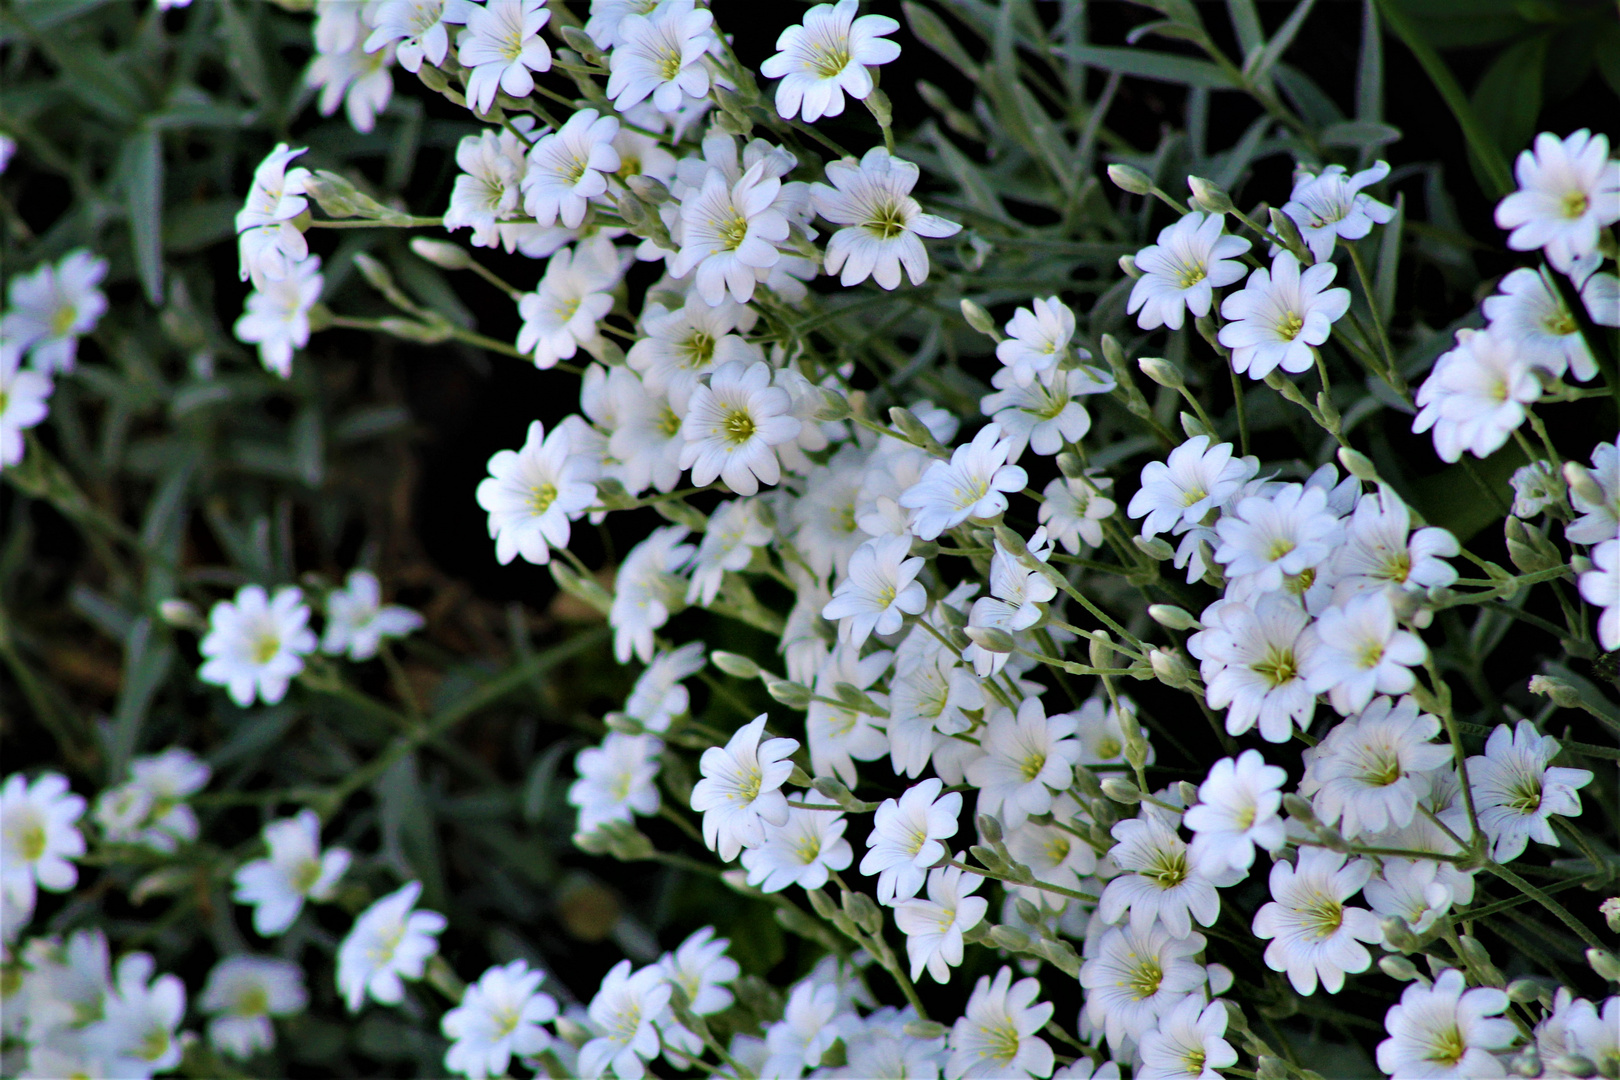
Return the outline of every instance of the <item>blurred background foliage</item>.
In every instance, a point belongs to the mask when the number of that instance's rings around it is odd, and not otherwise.
[[[519,955],[553,972],[553,993],[587,993],[621,953],[643,963],[705,921],[723,927],[749,975],[811,961],[771,911],[681,866],[605,864],[570,848],[569,762],[621,702],[629,676],[610,661],[601,620],[532,567],[497,567],[472,492],[491,452],[520,442],[524,425],[571,411],[559,375],[453,343],[426,347],[340,329],[318,333],[285,382],[266,372],[229,330],[242,307],[232,222],[255,167],[277,141],[311,147],[304,164],[343,173],[379,197],[424,214],[444,207],[469,118],[396,69],[394,97],[369,135],[317,115],[300,76],[310,54],[309,17],[260,0],[204,0],[165,14],[141,0],[11,0],[0,8],[0,124],[21,146],[0,184],[6,278],[82,246],[110,258],[109,310],[53,396],[51,417],[0,487],[0,714],[8,772],[50,764],[88,793],[121,779],[132,756],[183,743],[208,759],[216,778],[198,804],[204,836],[173,873],[111,868],[39,915],[36,926],[107,925],[116,949],[142,947],[195,988],[215,956],[252,947],[228,880],[265,821],[305,802],[324,813],[330,840],[364,853],[344,903],[352,912],[405,877],[424,881],[424,903],[450,916],[444,954],[463,977]],[[902,19],[903,60],[883,70],[906,156],[922,165],[932,207],[968,226],[925,287],[888,296],[852,289],[824,295],[818,344],[871,367],[873,388],[899,403],[918,390],[970,417],[985,386],[989,345],[954,314],[965,295],[1003,316],[1031,297],[1060,293],[1087,314],[1083,338],[1115,333],[1134,357],[1146,340],[1123,315],[1129,285],[1116,263],[1167,223],[1162,208],[1108,186],[1103,164],[1134,163],[1167,188],[1188,172],[1209,178],[1245,208],[1286,198],[1292,158],[1357,166],[1386,157],[1400,216],[1376,256],[1374,293],[1398,329],[1403,374],[1414,384],[1472,313],[1482,287],[1510,266],[1488,216],[1517,152],[1537,129],[1612,128],[1620,114],[1620,26],[1612,0],[1366,0],[1106,3],[943,0],[870,5]],[[344,681],[322,668],[279,707],[241,710],[195,680],[195,639],[163,623],[157,605],[174,596],[205,606],[244,583],[337,582],[355,565],[375,570],[391,597],[426,614],[426,631]],[[281,1074],[379,1075],[442,1072],[431,995],[348,1027],[328,975],[312,973],[313,1006],[281,1043]],[[398,231],[315,233],[330,308],[361,317],[389,311],[354,270],[353,255],[375,254],[417,301],[498,339],[515,334],[516,314],[495,290],[446,276],[410,253]],[[1426,516],[1466,537],[1499,512],[1459,469],[1441,470],[1394,402],[1367,396],[1340,357],[1346,428]],[[719,0],[712,6],[743,57],[761,59],[794,12]],[[1107,466],[1158,445],[1150,426],[1117,405],[1095,415],[1093,464]],[[1247,397],[1257,453],[1321,436],[1257,387]],[[651,510],[616,517],[613,532],[579,529],[576,550],[605,568],[657,518]],[[693,710],[725,710],[721,727],[770,704],[754,685],[705,676]],[[749,634],[691,612],[670,626],[672,637],[759,654]],[[1473,679],[1512,621],[1488,616],[1462,634],[1475,653],[1443,658]],[[1231,426],[1230,390],[1176,335],[1169,358],[1203,380],[1212,413]],[[274,947],[302,959],[316,936],[330,951],[347,922],[329,911]],[[873,139],[865,115],[855,110],[827,129],[848,147]],[[1570,431],[1597,430],[1605,402],[1565,405]],[[1502,491],[1519,453],[1511,447],[1476,468]],[[1175,394],[1147,386],[1155,424],[1175,426]],[[521,284],[538,278],[535,263],[491,257],[495,269]],[[671,824],[645,825],[666,851],[686,843]],[[222,1062],[187,1060],[192,1073],[226,1075]],[[1371,1068],[1350,1051],[1340,1076]],[[758,983],[743,998],[769,1008]]]

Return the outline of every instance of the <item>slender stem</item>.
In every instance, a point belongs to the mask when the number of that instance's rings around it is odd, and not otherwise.
[[[1227,364],[1234,396],[1235,410],[1239,430],[1241,454],[1248,457],[1250,451],[1250,437],[1242,381],[1236,370]]]
[[[972,866],[959,860],[952,859],[947,861],[948,865],[979,876],[1023,887],[1034,888],[1075,899],[1096,903],[1099,898],[1093,895],[1065,888],[1036,880],[1025,882],[985,869]]]
[[[1486,862],[1483,869],[1500,878],[1538,902],[1562,922],[1591,948],[1607,951],[1606,947],[1591,930],[1573,916],[1570,912],[1541,889],[1499,863]]]

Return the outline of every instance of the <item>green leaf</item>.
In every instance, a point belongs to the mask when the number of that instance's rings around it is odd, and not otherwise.
[[[1315,4],[1315,0],[1300,0],[1293,12],[1257,55],[1245,73],[1252,83],[1262,85],[1268,80],[1271,71],[1291,45]]]
[[[1362,120],[1351,120],[1330,125],[1322,129],[1318,137],[1323,146],[1346,147],[1368,150],[1396,142],[1402,138],[1402,130],[1387,123]]]
[[[423,882],[422,904],[427,907],[445,910],[446,897],[439,840],[427,793],[420,783],[416,754],[405,754],[387,769],[376,785],[379,799],[384,858],[404,877],[414,877]]]
[[[255,101],[263,102],[272,95],[265,56],[261,47],[262,36],[255,28],[257,9],[251,6],[252,15],[244,14],[238,0],[216,0],[217,9],[221,17],[220,30],[227,44],[225,51],[228,64],[244,88]]]
[[[1472,96],[1472,106],[1483,128],[1504,156],[1510,157],[1529,144],[1534,132],[1542,101],[1542,82],[1550,36],[1542,34],[1504,49],[1482,77]]]
[[[957,40],[952,32],[938,15],[912,0],[907,0],[902,6],[908,24],[913,34],[970,79],[976,82],[980,79],[981,69]]]
[[[1363,0],[1362,48],[1358,59],[1355,114],[1358,121],[1377,122],[1383,118],[1384,73],[1382,37],[1375,0]]]
[[[160,135],[154,128],[143,127],[127,139],[121,156],[120,171],[137,273],[148,301],[155,306],[162,303],[163,288],[162,229],[163,192],[163,149]]]
[[[1181,85],[1214,88],[1237,88],[1234,80],[1216,64],[1208,61],[1132,48],[1067,43],[1054,48],[1058,54],[1087,65],[1120,74]]]
[[[1320,128],[1343,122],[1346,118],[1331,96],[1324,92],[1318,84],[1303,71],[1294,65],[1284,63],[1278,65],[1273,74],[1278,86],[1302,117],[1314,126]]]
[[[957,148],[932,121],[926,121],[920,132],[936,149],[946,170],[961,189],[965,200],[971,208],[1010,225],[1013,224],[981,169]]]
[[[140,742],[140,733],[154,698],[166,678],[175,659],[175,651],[161,633],[156,633],[151,616],[143,616],[135,621],[125,639],[125,659],[121,689],[106,740],[108,777],[121,777]]]
[[[1244,61],[1264,44],[1263,27],[1254,0],[1227,0],[1228,14]]]

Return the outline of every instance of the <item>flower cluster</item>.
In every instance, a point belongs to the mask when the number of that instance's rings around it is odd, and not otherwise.
[[[25,449],[23,432],[41,423],[48,415],[54,376],[74,372],[80,338],[92,332],[107,309],[107,299],[99,287],[109,268],[106,260],[80,248],[66,254],[56,264],[44,263],[29,273],[14,276],[8,285],[6,306],[0,313],[0,469],[21,462]]]

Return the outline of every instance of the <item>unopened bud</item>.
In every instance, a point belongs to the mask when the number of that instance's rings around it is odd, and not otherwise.
[[[1161,358],[1151,357],[1143,357],[1137,361],[1139,369],[1156,383],[1165,387],[1179,390],[1185,386],[1185,381],[1181,372],[1170,362]]]
[[[1337,455],[1340,463],[1350,475],[1365,482],[1379,482],[1379,476],[1370,458],[1359,452],[1347,447],[1341,447]]]
[[[1594,507],[1604,505],[1607,501],[1601,487],[1586,467],[1577,462],[1570,461],[1563,465],[1563,475],[1574,498],[1580,502]]]
[[[428,63],[423,63],[418,70],[417,74],[422,83],[436,93],[446,90],[450,85],[448,75],[437,67]]]
[[[1612,932],[1620,933],[1620,897],[1610,897],[1601,903],[1599,911],[1604,915],[1608,927]]]
[[[751,659],[736,653],[715,649],[711,654],[711,662],[724,673],[743,679],[755,679],[762,673],[759,665]]]
[[[1062,475],[1069,479],[1077,479],[1085,476],[1085,468],[1078,455],[1071,451],[1063,451],[1056,456],[1056,463]]]
[[[1223,214],[1232,212],[1235,207],[1229,195],[1206,179],[1195,176],[1188,176],[1188,184],[1194,200],[1198,207],[1214,214]]]
[[[643,202],[654,206],[669,201],[671,195],[666,185],[654,177],[640,174],[629,176],[625,182],[632,192]]]
[[[387,267],[376,258],[365,252],[358,252],[353,257],[354,264],[365,280],[380,292],[388,292],[396,288],[392,276]]]
[[[1198,787],[1188,781],[1182,780],[1177,783],[1176,789],[1183,807],[1192,807],[1198,800]]]
[[[1202,629],[1202,624],[1183,608],[1174,605],[1162,604],[1149,605],[1148,612],[1151,618],[1161,625],[1174,630],[1184,631]]]
[[[1113,655],[1115,651],[1110,638],[1106,631],[1095,631],[1090,639],[1089,652],[1090,666],[1094,668],[1107,668],[1113,666]]]
[[[1308,265],[1314,263],[1314,258],[1306,246],[1295,222],[1278,208],[1272,207],[1269,211],[1271,230],[1301,262]]]
[[[798,764],[793,764],[788,777],[787,783],[795,787],[806,789],[813,787],[813,780]]]
[[[1028,949],[1031,942],[1030,935],[1025,932],[1014,927],[1003,925],[997,925],[992,929],[990,937],[992,942],[999,947],[1016,952]]]
[[[645,725],[640,720],[620,712],[608,712],[604,719],[605,726],[611,731],[629,735],[638,735],[646,733]]]
[[[905,1023],[903,1030],[906,1035],[918,1039],[931,1040],[943,1038],[947,1035],[950,1029],[937,1022],[925,1020],[912,1020]]]
[[[1015,640],[1007,631],[994,627],[978,627],[970,625],[965,628],[965,632],[970,641],[986,651],[999,654],[1011,653],[1017,648]]]
[[[896,405],[889,410],[890,420],[908,442],[938,457],[946,458],[950,455],[939,443],[932,433],[910,409]]]
[[[1157,561],[1168,561],[1174,557],[1174,549],[1166,541],[1158,537],[1149,538],[1138,535],[1132,538],[1135,546],[1145,554]]]
[[[1149,194],[1152,188],[1152,182],[1148,175],[1140,169],[1127,164],[1116,163],[1107,166],[1107,175],[1116,186],[1129,193],[1139,195]]]
[[[206,623],[195,605],[183,599],[171,598],[161,602],[159,606],[160,618],[167,624],[177,628],[195,630],[206,629]]]
[[[1554,1059],[1551,1064],[1556,1074],[1586,1080],[1597,1075],[1597,1066],[1591,1059],[1577,1053],[1565,1053]]]
[[[1201,437],[1208,437],[1213,441],[1218,439],[1217,433],[1193,413],[1184,410],[1179,413],[1178,418],[1183,431],[1189,439]]]
[[[1135,805],[1141,802],[1141,792],[1134,783],[1118,776],[1109,776],[1099,783],[1104,796],[1113,801],[1125,805]]]
[[[790,708],[802,710],[808,707],[812,698],[811,691],[801,684],[784,679],[767,679],[766,684],[767,693],[776,701]]]
[[[443,269],[455,271],[468,269],[474,264],[471,256],[463,249],[455,244],[426,237],[414,237],[410,243],[411,250],[421,258]]]
[[[819,422],[828,423],[841,421],[852,415],[849,399],[843,394],[833,388],[819,387],[812,388],[818,401],[814,413],[814,419]]]
[[[1563,556],[1540,529],[1528,526],[1516,517],[1508,516],[1504,523],[1504,533],[1510,560],[1523,573],[1529,574],[1564,565]]]
[[[993,318],[987,310],[977,303],[964,297],[960,303],[961,311],[965,320],[972,329],[984,335],[994,337],[998,337],[998,329]]]
[[[1546,985],[1543,981],[1532,978],[1518,978],[1509,983],[1505,990],[1510,1001],[1522,1004],[1527,1004],[1538,1001],[1543,993]]]
[[[1405,921],[1397,916],[1389,916],[1381,921],[1385,942],[1390,948],[1402,953],[1410,953],[1418,950],[1421,946]]]
[[[1420,973],[1416,966],[1404,956],[1392,954],[1387,954],[1379,959],[1379,966],[1383,973],[1391,978],[1401,982],[1411,982],[1420,977]]]
[[[1522,1048],[1509,1062],[1509,1068],[1515,1075],[1527,1078],[1541,1077],[1543,1070],[1542,1062],[1537,1047],[1532,1043]]]
[[[1132,279],[1140,279],[1141,273],[1136,263],[1134,255],[1127,254],[1119,257],[1118,264],[1122,272]]]
[[[1004,834],[1001,822],[992,814],[978,814],[976,821],[977,826],[981,835],[987,843],[994,844],[1001,842]]]
[[[1296,793],[1285,793],[1282,798],[1282,803],[1289,815],[1307,826],[1316,823],[1317,819],[1313,806],[1308,800]]]
[[[883,917],[881,911],[871,897],[863,893],[844,891],[841,895],[842,910],[868,935],[877,935],[883,930]]]
[[[1586,952],[1586,958],[1590,967],[1602,978],[1610,982],[1620,982],[1620,962],[1612,952],[1596,948],[1589,948]]]
[[[1149,650],[1149,659],[1155,676],[1163,683],[1173,688],[1180,689],[1187,687],[1192,680],[1192,672],[1183,656],[1176,650],[1163,650],[1155,648]]]

